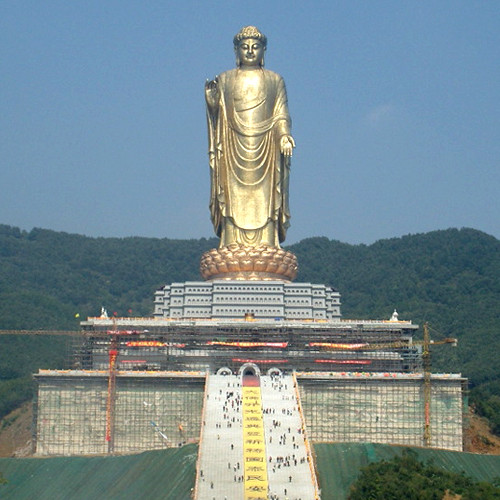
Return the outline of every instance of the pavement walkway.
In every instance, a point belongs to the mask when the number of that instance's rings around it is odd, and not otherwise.
[[[310,500],[315,499],[315,490],[308,459],[301,419],[298,407],[292,376],[280,376],[270,377],[261,377],[263,415],[266,437],[266,446],[268,465],[269,499]]]
[[[206,392],[202,438],[199,450],[197,484],[197,500],[238,500],[244,498],[243,481],[243,452],[241,402],[241,377],[230,375],[208,375],[207,380],[208,388]]]
[[[242,377],[233,375],[208,375],[202,438],[199,449],[196,495],[196,500],[249,500],[255,497],[249,491],[250,478],[244,460],[243,404]],[[292,376],[259,376],[260,387],[261,415],[264,433],[268,494],[264,497],[270,500],[316,500],[315,489],[305,443],[303,429]],[[245,489],[245,478],[248,482]]]

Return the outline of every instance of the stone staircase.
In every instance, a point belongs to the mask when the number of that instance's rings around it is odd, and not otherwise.
[[[195,500],[285,500],[319,500],[319,495],[311,457],[305,435],[294,378],[290,376],[275,376],[245,377],[230,375],[208,375],[207,381],[200,446],[197,467],[197,475],[194,496]],[[253,411],[259,406],[259,412]]]
[[[263,416],[265,427],[269,485],[269,498],[297,500],[310,500],[318,498],[316,483],[310,461],[312,457],[308,454],[302,420],[299,410],[298,394],[295,389],[293,376],[280,376],[278,377],[262,377],[261,383],[262,393]]]

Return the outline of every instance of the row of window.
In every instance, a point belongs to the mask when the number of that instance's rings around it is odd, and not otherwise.
[[[249,296],[245,296],[246,299],[250,297],[256,300],[275,299],[279,299],[284,296],[290,300],[294,300],[289,298],[290,294],[286,293],[284,294],[273,295],[266,295],[261,299],[258,294],[253,294]],[[168,295],[164,296],[159,296],[159,295],[154,298],[156,303],[163,302],[168,299]],[[339,299],[331,299],[325,298],[324,299],[322,295],[320,300],[332,301],[330,302],[336,304],[340,303]],[[227,300],[227,296],[219,296],[215,293],[213,300]],[[204,296],[199,298],[199,300],[212,300],[212,294],[209,296]],[[308,299],[312,296],[309,294],[300,294]],[[231,299],[238,297],[238,295],[230,295]],[[189,297],[191,300],[195,297]],[[320,293],[315,295],[321,295]]]
[[[214,297],[213,300],[209,297],[186,297],[185,299],[181,298],[172,298],[170,302],[175,305],[194,303],[204,303],[208,304],[213,303],[238,302],[255,303],[253,302],[282,303],[282,297],[262,296],[241,296],[235,295],[230,297],[229,302],[227,297]],[[286,304],[310,304],[311,302],[310,298],[295,299],[285,296],[284,300]],[[312,304],[316,307],[325,307],[325,301],[322,299],[314,299]],[[338,303],[338,301],[333,301],[333,303]]]
[[[212,308],[207,305],[200,304],[200,307],[190,309],[188,304],[181,309],[169,308],[155,310],[155,315],[170,315],[173,317],[206,317],[212,313]],[[314,312],[314,317],[318,317],[325,318],[324,310],[318,310],[313,307],[302,307],[297,310],[292,309],[295,306],[302,306],[305,304],[287,304],[283,309],[282,307],[273,309],[272,313],[281,315],[285,313],[287,317],[299,317],[310,318],[312,309]],[[243,313],[248,312],[248,307],[254,304],[248,304],[246,309],[238,309],[222,307],[215,307],[213,310],[213,314],[226,314],[234,311]],[[335,316],[340,314],[338,308],[333,308],[331,311],[331,316]],[[256,311],[263,312],[271,311],[270,309],[261,309],[256,305]]]

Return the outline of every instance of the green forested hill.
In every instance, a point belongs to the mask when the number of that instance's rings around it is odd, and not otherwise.
[[[409,319],[419,324],[427,321],[444,336],[459,338],[459,349],[434,349],[435,368],[462,371],[479,383],[500,377],[500,358],[493,346],[500,347],[500,242],[492,236],[472,229],[451,229],[379,241],[369,246],[361,245],[353,246],[322,238],[311,238],[291,247],[292,251],[297,254],[301,268],[299,278],[309,281],[327,283],[336,287],[342,295],[342,311],[345,318],[388,318],[393,308],[397,308],[400,319]]]
[[[201,254],[216,244],[216,240],[180,240],[137,238],[93,238],[41,229],[25,232],[15,228],[0,225],[0,329],[74,328],[79,326],[74,314],[79,313],[81,317],[99,314],[101,306],[106,306],[109,311],[117,311],[119,315],[127,315],[130,308],[136,316],[152,314],[154,290],[168,282],[199,279],[198,267]]]
[[[401,319],[410,319],[420,324],[427,320],[442,336],[459,338],[459,348],[435,348],[433,370],[460,371],[470,378],[478,403],[486,402],[482,412],[491,416],[500,414],[500,242],[494,237],[473,229],[449,229],[379,241],[371,245],[351,245],[319,237],[304,240],[287,248],[298,256],[300,269],[297,280],[328,284],[339,290],[342,296],[342,313],[345,318],[388,318],[396,307]],[[77,312],[82,317],[99,314],[101,305],[121,315],[148,315],[152,313],[154,290],[166,283],[199,279],[198,266],[201,253],[217,245],[216,239],[178,240],[143,238],[93,238],[41,229],[26,232],[10,226],[0,225],[0,329],[17,329],[78,328]],[[10,341],[4,338],[0,358],[0,386],[12,378],[4,360],[11,360]]]

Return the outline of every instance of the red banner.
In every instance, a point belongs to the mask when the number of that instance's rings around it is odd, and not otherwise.
[[[345,350],[356,349],[360,349],[369,345],[366,343],[351,344],[345,343],[337,343],[315,342],[310,342],[308,345],[311,347],[318,347],[336,349]]]
[[[166,344],[164,342],[156,341],[129,341],[125,344],[129,347],[164,347]]]
[[[250,359],[236,358],[232,358],[233,363],[234,362],[262,364],[281,364],[286,363],[289,361],[287,360],[256,360]]]
[[[261,347],[281,348],[285,348],[288,346],[288,342],[237,342],[215,341],[208,341],[207,345],[231,346],[244,348]]]

